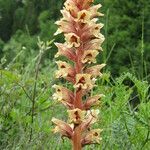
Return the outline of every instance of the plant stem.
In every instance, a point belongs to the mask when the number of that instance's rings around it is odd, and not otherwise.
[[[82,149],[81,140],[81,130],[80,126],[76,126],[78,127],[75,127],[74,131],[73,140],[72,138],[73,144],[72,142],[73,146],[73,150],[81,150]]]
[[[35,105],[36,93],[37,85],[37,81],[38,77],[39,69],[40,64],[43,53],[44,52],[40,51],[39,55],[37,59],[38,59],[38,61],[36,65],[35,74],[35,80],[33,89],[32,104],[31,108],[32,106],[31,111],[31,124],[35,123],[34,122]],[[29,142],[31,142],[33,133],[33,129],[31,126],[30,135]]]
[[[82,72],[82,68],[81,57],[83,54],[81,53],[83,53],[81,49],[77,49],[77,58],[75,64],[76,75],[77,74],[83,73]],[[75,91],[75,96],[74,107],[77,108],[82,109],[82,89],[78,89],[76,90]]]

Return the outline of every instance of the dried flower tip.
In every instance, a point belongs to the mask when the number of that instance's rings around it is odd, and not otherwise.
[[[74,88],[80,88],[84,90],[91,90],[94,86],[91,76],[93,75],[89,74],[77,74],[76,77],[76,82],[74,86]]]
[[[86,50],[84,53],[82,60],[82,63],[96,63],[96,56],[100,53],[96,50]]]
[[[81,109],[75,108],[77,109],[69,110],[68,109],[68,113],[70,120],[70,122],[76,124],[80,124],[84,119],[85,115],[85,111],[79,110]]]
[[[65,38],[68,46],[68,48],[75,47],[79,47],[80,45],[80,39],[76,34],[72,33],[67,33],[69,34],[65,34]]]
[[[63,29],[62,31],[59,27],[55,33],[54,32],[54,36],[55,36],[62,33],[63,31]]]

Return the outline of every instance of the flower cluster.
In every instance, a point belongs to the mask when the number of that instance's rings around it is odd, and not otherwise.
[[[95,82],[97,77],[102,75],[101,70],[106,64],[95,65],[91,65],[96,63],[96,58],[99,53],[102,49],[101,45],[104,40],[104,36],[99,32],[103,26],[103,24],[97,22],[99,17],[104,15],[98,11],[102,4],[94,5],[91,4],[95,1],[93,0],[66,0],[62,12],[63,18],[56,22],[59,27],[55,34],[55,35],[63,33],[65,37],[65,43],[55,43],[58,48],[58,52],[56,53],[55,57],[64,56],[69,60],[70,64],[64,61],[57,61],[58,69],[56,72],[56,78],[63,78],[72,83],[74,90],[72,91],[63,86],[55,85],[53,86],[57,92],[53,94],[54,99],[57,100],[63,104],[68,108],[68,123],[62,121],[52,117],[52,121],[56,126],[53,131],[58,132],[62,134],[62,136],[68,137],[72,141],[74,150],[79,150],[86,145],[95,143],[99,143],[101,139],[100,135],[101,129],[91,129],[91,125],[97,121],[99,111],[91,108],[94,106],[99,105],[99,101],[103,95],[103,94],[92,96],[93,97],[88,96],[90,92],[95,86]],[[86,98],[86,100],[82,100]]]

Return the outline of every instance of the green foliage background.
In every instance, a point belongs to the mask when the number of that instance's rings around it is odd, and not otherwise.
[[[71,145],[65,138],[63,141],[59,135],[53,135],[51,131],[53,126],[50,120],[54,116],[61,119],[66,120],[66,112],[63,106],[52,99],[53,88],[51,88],[54,83],[69,85],[63,81],[54,80],[54,73],[56,69],[55,60],[53,57],[57,50],[52,41],[54,38],[56,42],[60,42],[64,40],[62,35],[55,37],[53,35],[57,28],[54,22],[61,17],[60,10],[63,6],[64,0],[0,0],[0,89],[0,149],[28,149],[35,150],[39,149],[62,150],[71,149]],[[100,108],[100,120],[95,126],[105,129],[102,134],[103,139],[100,145],[86,146],[86,150],[94,149],[99,150],[150,150],[150,90],[149,86],[150,76],[150,20],[149,14],[150,10],[150,0],[95,0],[95,4],[100,3],[103,5],[101,11],[106,15],[99,20],[105,24],[102,31],[106,39],[103,45],[104,52],[98,58],[98,63],[104,62],[107,63],[103,77],[97,81],[97,86],[91,94],[103,93],[107,96],[102,99],[102,103]]]

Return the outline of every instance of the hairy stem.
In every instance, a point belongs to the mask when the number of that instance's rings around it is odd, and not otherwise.
[[[73,150],[81,150],[82,149],[81,140],[81,130],[80,126],[76,126],[78,127],[75,127],[74,131],[73,140],[72,138],[73,144],[72,142],[73,146]]]

